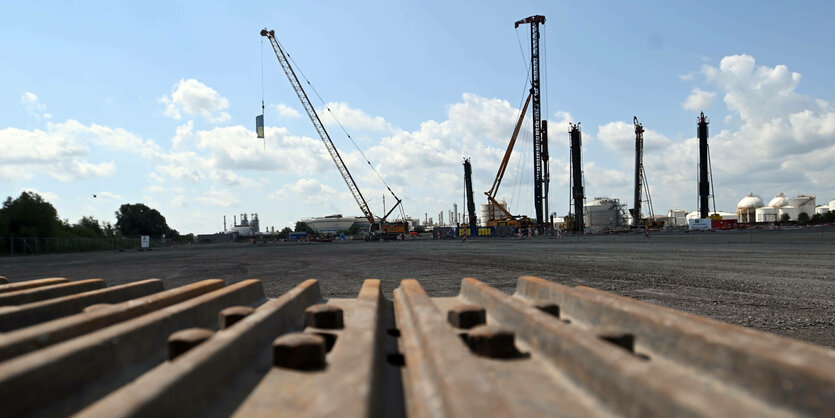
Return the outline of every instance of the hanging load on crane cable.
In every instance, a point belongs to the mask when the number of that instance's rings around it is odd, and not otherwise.
[[[408,235],[410,231],[402,205],[402,200],[397,197],[356,144],[354,145],[392,196],[396,202],[386,214],[379,218],[374,215],[335,146],[329,134],[302,86],[290,61],[289,54],[286,54],[276,38],[274,30],[269,30],[265,28],[259,33],[269,40],[280,64],[311,121],[357,203],[370,225],[368,238],[395,239],[402,235]],[[390,222],[386,220],[396,208],[400,209],[401,220]],[[312,88],[324,105],[324,101],[306,77],[299,71],[308,85]],[[353,139],[336,117],[331,113],[348,137],[353,143]]]

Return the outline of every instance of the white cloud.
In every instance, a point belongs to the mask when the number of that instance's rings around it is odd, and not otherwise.
[[[634,158],[635,146],[635,128],[634,123],[628,123],[621,121],[614,121],[598,127],[598,132],[597,136],[604,145],[611,149],[619,152],[622,157]],[[671,142],[668,138],[660,134],[653,130],[645,128],[643,135],[644,143],[644,152],[650,152],[663,149],[669,146]]]
[[[682,108],[686,110],[700,111],[705,110],[711,107],[716,96],[715,92],[704,91],[697,87],[694,87],[687,99],[682,104]]]
[[[157,185],[151,185],[142,189],[143,192],[148,193],[162,193],[166,191],[166,190],[163,186]]]
[[[227,121],[232,117],[225,111],[229,106],[229,102],[216,91],[205,84],[195,79],[182,79],[173,86],[170,96],[166,95],[158,100],[167,106],[164,111],[165,115],[178,120],[182,119],[182,113],[201,116],[213,123],[219,123]]]
[[[48,131],[36,130],[29,131],[15,128],[7,128],[0,131],[0,178],[8,180],[20,180],[31,179],[36,173],[46,173],[55,178],[63,181],[111,175],[115,171],[115,165],[109,162],[93,163],[87,161],[90,151],[83,139],[75,136],[70,132],[64,131],[60,125],[54,126],[50,125]]]
[[[29,114],[34,117],[40,119],[40,118],[47,119],[51,119],[51,114],[46,113],[46,105],[40,103],[38,97],[33,93],[29,92],[25,92],[21,95],[20,102],[26,109]]]
[[[121,201],[125,199],[120,195],[116,194],[106,191],[102,191],[95,194],[97,199],[108,200]]]
[[[355,203],[352,205],[348,203],[354,202],[349,196],[348,192],[337,191],[337,190],[312,178],[302,178],[293,183],[285,185],[273,193],[269,195],[269,199],[297,205],[299,202],[310,207],[310,211],[317,211],[322,214],[328,214],[338,212],[341,210],[359,210]]]
[[[59,194],[52,192],[42,192],[37,190],[33,188],[25,188],[20,190],[18,194],[25,192],[29,192],[34,193],[42,197],[44,200],[52,203],[61,200]]]
[[[273,106],[277,113],[282,117],[289,119],[296,119],[301,117],[301,113],[300,113],[295,109],[287,105],[283,104],[278,104]]]
[[[217,207],[228,207],[240,204],[240,201],[236,192],[226,189],[217,189],[212,187],[209,192],[196,198],[195,200],[202,204]]]
[[[360,109],[350,107],[347,103],[341,102],[330,102],[326,104],[326,108],[318,110],[323,122],[331,126],[337,126],[334,116],[346,129],[351,130],[379,132],[385,132],[392,131],[393,127],[381,116],[372,117]]]

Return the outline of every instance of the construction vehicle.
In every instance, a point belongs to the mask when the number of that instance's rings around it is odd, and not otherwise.
[[[531,92],[528,96],[523,107],[504,156],[491,189],[485,193],[488,200],[488,218],[486,221],[487,226],[493,227],[500,226],[509,226],[523,229],[533,227],[536,223],[525,215],[514,215],[502,204],[496,198],[497,193],[504,175],[525,116],[528,107],[534,92]],[[500,212],[500,217],[495,217],[497,212]]]
[[[396,202],[388,212],[381,218],[375,217],[330,137],[308,97],[299,80],[284,51],[275,37],[275,31],[264,29],[260,31],[261,36],[268,37],[278,60],[306,112],[338,169],[364,216],[371,223],[368,238],[395,239],[402,235],[409,235],[409,226],[402,208],[402,201],[394,193],[388,185],[385,186],[394,198]],[[402,220],[391,222],[387,221],[388,216],[392,214],[396,208],[400,208]]]

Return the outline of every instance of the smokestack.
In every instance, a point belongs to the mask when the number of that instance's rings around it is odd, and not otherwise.
[[[707,218],[709,215],[709,209],[708,204],[710,188],[708,178],[708,168],[709,164],[708,157],[708,126],[709,122],[706,118],[703,112],[701,111],[698,124],[697,133],[699,141],[699,209],[701,218]]]
[[[582,137],[580,127],[580,123],[575,124],[570,124],[570,136],[571,158],[572,173],[573,181],[572,194],[574,202],[574,212],[575,219],[574,226],[574,230],[579,233],[583,233],[584,229],[583,207],[584,199],[584,193],[582,177],[581,157]]]
[[[455,223],[459,223],[459,217],[457,203],[453,203],[454,211],[454,215]]]
[[[226,217],[224,214],[223,219],[223,231],[225,232],[227,229],[226,221]]]

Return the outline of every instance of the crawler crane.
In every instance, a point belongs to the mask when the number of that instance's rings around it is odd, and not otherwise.
[[[371,225],[369,236],[376,236],[389,239],[396,238],[399,234],[409,234],[409,227],[402,209],[401,201],[387,185],[385,186],[394,198],[396,203],[392,207],[382,218],[375,217],[344,162],[309,99],[289,61],[284,51],[275,37],[275,31],[264,29],[259,33],[269,39],[279,62],[310,119],[348,187],[364,215]],[[403,221],[388,222],[386,219],[398,206],[403,216]]]

